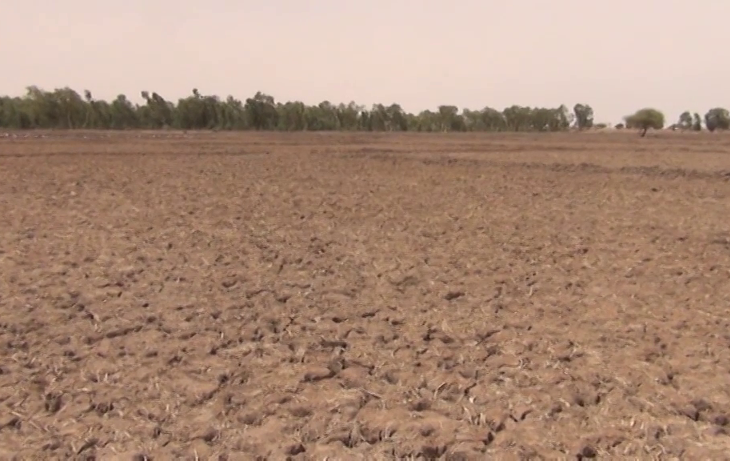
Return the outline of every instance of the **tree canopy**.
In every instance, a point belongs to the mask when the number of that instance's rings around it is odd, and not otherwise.
[[[534,107],[513,105],[500,110],[491,107],[475,110],[448,105],[442,105],[433,110],[409,113],[396,103],[378,104],[367,107],[354,102],[337,104],[327,101],[314,105],[308,105],[300,101],[278,102],[273,96],[260,92],[242,101],[230,95],[224,99],[192,89],[191,94],[174,102],[166,99],[158,92],[140,91],[141,104],[134,103],[122,93],[111,101],[95,99],[88,89],[80,94],[68,87],[47,91],[31,85],[22,97],[0,96],[0,128],[15,129],[154,129],[210,130],[357,131],[465,132],[470,131],[554,132],[607,126],[594,123],[594,112],[591,106],[583,103],[575,104],[571,111],[565,104],[558,107]],[[664,126],[664,115],[654,109],[644,109],[626,118],[626,128],[640,128],[644,135],[649,128],[660,129]],[[709,130],[729,129],[730,120],[727,109],[714,108],[705,116],[704,121]],[[681,114],[679,124],[673,125],[682,129],[702,129],[702,120],[696,112],[693,116],[688,112]]]
[[[705,124],[708,130],[712,132],[719,129],[724,130],[730,129],[730,113],[727,109],[721,108],[714,108],[709,110],[705,117]]]
[[[201,129],[239,130],[324,131],[342,130],[375,131],[419,131],[434,132],[457,131],[558,131],[570,129],[577,115],[563,105],[556,108],[527,107],[515,105],[502,110],[487,107],[480,110],[460,109],[452,105],[441,105],[434,111],[426,110],[416,114],[406,112],[399,104],[375,104],[369,108],[355,103],[339,104],[324,101],[316,105],[307,105],[299,101],[277,102],[272,96],[259,92],[243,101],[230,96],[224,100],[214,95],[204,95],[194,88],[191,95],[175,102],[169,101],[156,92],[141,91],[142,104],[134,104],[123,94],[110,102],[94,99],[90,91],[84,91],[82,96],[70,88],[45,91],[33,86],[28,88],[25,97],[0,97],[0,127],[23,129],[41,128],[64,129],[156,129],[167,128],[188,130]],[[581,113],[593,114],[590,106],[581,105]]]
[[[593,127],[593,122],[594,115],[591,106],[584,104],[576,104],[574,107],[574,111],[576,123],[576,127],[580,129],[588,129]]]
[[[663,113],[653,108],[645,108],[639,110],[633,114],[625,117],[626,127],[629,128],[633,128],[641,130],[641,137],[645,136],[648,130],[651,129],[659,130],[664,127],[665,117]]]

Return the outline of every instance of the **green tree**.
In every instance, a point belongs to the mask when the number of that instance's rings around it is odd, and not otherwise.
[[[581,130],[585,129],[589,129],[593,127],[594,119],[594,115],[592,107],[586,104],[576,104],[574,107],[574,111],[576,127]]]
[[[388,120],[388,131],[407,131],[408,127],[408,121],[405,112],[399,104],[394,103],[389,106],[386,109],[387,116]]]
[[[341,129],[351,131],[358,130],[360,125],[359,120],[359,114],[363,111],[363,107],[358,105],[353,101],[346,105],[343,103],[339,104],[337,108],[337,115]]]
[[[707,128],[710,132],[714,132],[716,130],[726,130],[730,129],[730,112],[726,109],[717,107],[709,110],[705,116],[705,124]]]
[[[440,122],[440,131],[446,132],[447,131],[464,131],[466,127],[462,117],[459,114],[458,107],[451,105],[442,105],[438,107],[438,111]],[[464,129],[460,129],[462,126]]]
[[[702,120],[699,114],[698,113],[694,113],[693,118],[693,122],[692,127],[693,131],[698,131],[696,132],[702,131]]]
[[[123,94],[119,94],[111,104],[110,110],[112,123],[110,128],[117,129],[149,128],[143,125],[140,119],[140,110],[139,106],[135,107]]]
[[[576,115],[563,104],[559,108],[514,106],[500,110],[489,107],[478,110],[460,109],[454,105],[444,104],[433,110],[409,113],[398,104],[374,104],[368,109],[353,102],[336,104],[326,101],[311,106],[299,101],[277,102],[272,96],[259,92],[243,101],[232,96],[222,99],[215,95],[205,95],[195,87],[189,95],[180,98],[175,102],[166,100],[156,91],[140,91],[141,103],[137,104],[122,94],[109,101],[94,98],[91,91],[77,92],[69,88],[60,88],[49,91],[30,85],[22,97],[0,96],[0,127],[22,129],[48,128],[59,129],[156,129],[173,128],[187,130],[253,130],[310,131],[327,130],[452,132],[456,131],[489,132],[512,131],[550,132],[567,130],[576,120]],[[592,122],[592,109],[586,105],[580,105],[581,126],[589,126]]]
[[[382,104],[374,104],[370,111],[370,131],[387,131],[390,124],[389,114],[387,108]]]
[[[519,106],[517,104],[504,109],[502,113],[504,118],[506,127],[512,131],[518,132],[521,131],[529,131],[530,125],[530,121],[529,123],[531,108]]]
[[[625,117],[626,127],[628,128],[639,129],[642,137],[644,137],[649,129],[659,130],[663,128],[665,123],[665,118],[663,113],[653,108],[645,108],[639,110],[633,114]]]
[[[692,128],[694,121],[692,115],[689,111],[685,111],[680,115],[679,120],[677,124],[680,129],[684,130],[688,130]]]
[[[279,126],[279,130],[286,131],[301,131],[307,129],[306,107],[301,101],[290,102],[280,105],[277,109],[279,115],[278,120]]]
[[[250,126],[256,130],[268,130],[275,129],[278,124],[278,113],[274,98],[259,91],[251,98],[246,99],[244,110],[249,122]]]
[[[503,131],[507,129],[505,117],[503,113],[495,109],[489,107],[485,107],[481,112],[481,116],[484,123],[485,129],[488,131]]]
[[[156,92],[149,93],[148,91],[142,91],[141,96],[146,101],[146,105],[138,109],[139,116],[144,126],[155,129],[167,128],[173,126],[174,119],[173,114],[175,107]]]

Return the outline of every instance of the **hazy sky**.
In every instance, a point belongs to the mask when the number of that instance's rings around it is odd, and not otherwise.
[[[713,106],[730,106],[730,64],[726,26],[730,13],[730,0],[605,0],[598,2],[583,0],[336,0],[123,0],[0,0],[0,49],[5,69],[0,75],[0,93],[20,96],[31,83],[46,89],[69,86],[79,91],[90,89],[96,98],[110,99],[123,92],[137,101],[141,90],[156,91],[169,100],[187,96],[195,86],[204,94],[233,95],[242,100],[260,90],[280,100],[298,99],[307,103],[330,102],[396,103],[413,112],[447,103],[476,110],[488,105],[500,109],[513,104],[554,107],[584,102],[593,105],[597,121],[616,122],[635,109],[651,105],[664,111],[671,122],[685,109],[704,113]]]

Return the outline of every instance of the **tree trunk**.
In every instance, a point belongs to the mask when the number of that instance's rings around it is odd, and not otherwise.
[[[643,128],[641,133],[641,137],[645,137],[647,133],[648,129],[649,128]]]

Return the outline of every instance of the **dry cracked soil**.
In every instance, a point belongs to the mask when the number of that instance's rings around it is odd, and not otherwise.
[[[0,145],[0,459],[212,459],[216,460],[433,459],[586,459],[591,458],[728,459],[730,451],[730,228],[730,136],[654,133],[642,140],[634,133],[574,133],[555,135],[286,134],[45,132],[3,134]]]

